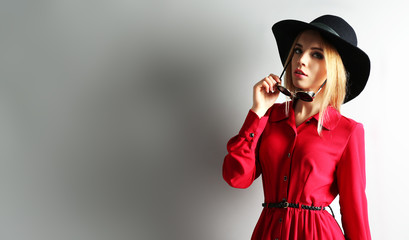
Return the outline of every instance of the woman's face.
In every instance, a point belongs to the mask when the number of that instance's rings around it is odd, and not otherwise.
[[[327,72],[323,49],[322,44],[322,39],[318,32],[311,30],[307,30],[301,34],[294,48],[294,54],[292,60],[292,81],[294,86],[305,91],[312,91],[316,92],[324,81],[326,80]]]

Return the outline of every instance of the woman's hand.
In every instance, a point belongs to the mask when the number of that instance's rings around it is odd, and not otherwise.
[[[276,83],[282,83],[278,76],[274,75],[275,74],[271,74],[254,85],[253,90],[253,105],[251,109],[260,117],[264,116],[267,110],[274,104],[278,97],[280,92],[276,87]]]

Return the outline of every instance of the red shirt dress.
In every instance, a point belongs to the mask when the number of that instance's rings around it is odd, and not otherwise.
[[[328,206],[338,194],[345,237],[334,217],[325,210],[311,210],[299,208],[263,208],[262,212],[255,228],[251,239],[278,239],[283,240],[292,239],[303,240],[318,239],[322,240],[337,239],[351,239],[364,240],[371,239],[368,219],[365,189],[366,181],[365,168],[364,134],[363,125],[343,116],[332,107],[328,107],[325,115],[321,137],[317,131],[317,127],[319,115],[317,114],[296,127],[292,102],[289,102],[289,113],[285,113],[285,103],[275,104],[270,108],[262,118],[250,110],[238,135],[230,139],[227,145],[228,153],[223,162],[223,177],[228,184],[236,188],[248,188],[256,178],[262,175],[265,203],[277,203],[284,201],[291,203],[320,207]]]

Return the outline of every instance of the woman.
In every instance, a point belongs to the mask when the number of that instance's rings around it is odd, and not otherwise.
[[[341,115],[340,106],[356,97],[364,88],[369,77],[370,61],[367,55],[358,48],[355,32],[349,24],[337,16],[324,15],[309,23],[292,20],[286,20],[276,23],[273,27],[285,73],[285,89],[279,76],[271,74],[260,81],[253,87],[253,104],[238,135],[229,140],[227,145],[228,153],[223,162],[223,177],[228,184],[237,188],[247,188],[261,173],[265,198],[261,215],[252,235],[252,239],[370,239],[365,188],[365,162],[363,125]],[[325,209],[338,194],[341,209],[343,234],[335,219]],[[279,104],[275,103],[280,91],[291,97],[291,101]]]

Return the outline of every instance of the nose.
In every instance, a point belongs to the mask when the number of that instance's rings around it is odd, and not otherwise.
[[[310,56],[306,53],[308,52],[304,52],[300,54],[297,62],[300,66],[307,66],[308,60],[308,56]]]

